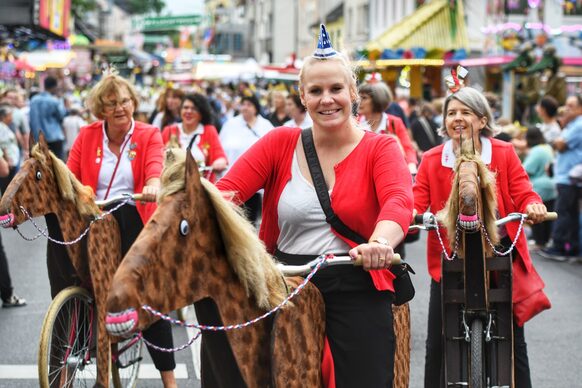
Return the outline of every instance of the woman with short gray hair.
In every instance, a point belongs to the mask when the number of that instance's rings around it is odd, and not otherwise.
[[[461,142],[469,142],[490,170],[496,172],[497,202],[499,217],[504,217],[513,212],[527,213],[528,219],[534,223],[542,222],[547,212],[541,198],[533,190],[527,174],[511,144],[493,138],[497,131],[490,108],[484,96],[479,91],[465,86],[447,97],[443,109],[443,127],[439,129],[446,142],[427,151],[423,156],[413,189],[416,213],[423,213],[429,209],[434,215],[443,208],[450,194],[454,172],[455,161],[461,147]],[[507,223],[500,244],[503,252],[515,242],[513,269],[513,295],[518,297],[513,300],[515,372],[516,388],[531,388],[530,373],[523,324],[538,313],[549,307],[549,301],[541,289],[533,289],[532,284],[543,284],[532,263],[525,234],[517,223]],[[440,283],[441,277],[441,257],[442,249],[436,234],[429,233],[427,245],[427,259],[431,280],[425,368],[425,387],[433,387],[446,385],[442,378],[443,356]],[[448,239],[443,239],[444,246],[449,246]]]

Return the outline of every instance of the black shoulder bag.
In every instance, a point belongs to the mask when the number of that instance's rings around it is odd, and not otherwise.
[[[367,240],[343,223],[341,219],[336,215],[331,206],[330,198],[328,194],[328,190],[314,145],[311,128],[302,130],[302,142],[312,180],[321,206],[326,217],[326,222],[330,224],[336,231],[353,242],[360,244],[367,243]],[[401,305],[410,301],[415,296],[415,290],[409,272],[415,273],[408,263],[403,263],[399,265],[393,265],[389,270],[396,276],[393,282],[395,291],[395,296],[394,305]]]

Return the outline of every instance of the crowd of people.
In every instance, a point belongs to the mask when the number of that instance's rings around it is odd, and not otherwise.
[[[524,232],[507,225],[500,244],[508,247],[517,236],[515,259],[531,267],[530,250],[537,250],[546,257],[559,260],[579,254],[579,186],[582,181],[582,96],[571,95],[562,108],[552,96],[544,96],[535,107],[540,123],[527,129],[499,118],[495,97],[466,86],[432,102],[393,97],[392,90],[382,81],[359,84],[347,57],[333,49],[322,25],[320,44],[312,57],[306,58],[296,88],[264,90],[242,81],[239,85],[200,85],[190,88],[171,86],[153,95],[135,87],[113,72],[104,75],[82,100],[64,97],[54,76],[44,78],[43,91],[26,100],[23,90],[5,89],[0,95],[0,183],[3,191],[29,153],[29,136],[36,138],[42,133],[51,150],[64,161],[82,183],[93,188],[97,199],[105,199],[121,192],[141,192],[154,199],[159,188],[164,146],[188,148],[197,162],[209,170],[206,177],[225,192],[234,193],[233,201],[246,207],[249,220],[260,227],[259,234],[271,254],[284,263],[303,264],[324,252],[363,257],[363,267],[332,268],[312,278],[324,298],[326,317],[326,356],[334,366],[327,379],[338,387],[365,386],[392,387],[395,340],[390,307],[394,297],[393,275],[388,266],[395,252],[402,252],[413,212],[439,212],[450,192],[451,177],[461,137],[472,139],[484,162],[497,174],[499,216],[515,211],[526,213],[533,224],[529,241]],[[427,241],[427,263],[431,277],[425,382],[427,388],[442,379],[442,360],[440,294],[440,244],[432,234]],[[127,251],[155,207],[132,202],[113,212],[122,230],[123,253]],[[331,227],[314,188],[322,178],[337,216],[365,242],[360,244]],[[523,326],[514,325],[517,388],[531,387]],[[4,250],[0,244],[0,288],[3,307],[24,306],[26,301],[14,294]],[[175,386],[173,356],[150,351],[166,388]],[[151,341],[172,347],[170,327],[161,322],[144,333]],[[312,176],[305,136],[310,136],[324,176]],[[555,224],[539,223],[550,210],[557,210],[559,217]],[[51,279],[52,296],[67,284],[58,279]],[[519,288],[529,279],[524,275],[515,279],[514,287]],[[48,251],[49,260],[59,254]]]

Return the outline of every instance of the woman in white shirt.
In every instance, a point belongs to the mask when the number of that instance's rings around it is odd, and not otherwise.
[[[302,103],[299,95],[294,94],[288,96],[286,100],[286,106],[287,112],[291,119],[283,124],[283,126],[290,127],[296,127],[304,129],[312,127],[313,122]]]
[[[228,120],[223,126],[220,133],[220,139],[230,165],[232,166],[240,156],[258,140],[273,128],[273,125],[259,114],[261,107],[259,101],[254,95],[241,97],[240,114]],[[254,223],[258,220],[261,210],[261,195],[256,192],[245,204],[249,220]]]

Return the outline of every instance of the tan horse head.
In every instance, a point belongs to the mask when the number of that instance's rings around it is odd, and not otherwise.
[[[255,309],[269,309],[284,299],[285,290],[281,274],[251,225],[237,208],[222,198],[220,192],[208,181],[200,177],[197,164],[190,154],[186,155],[183,151],[173,149],[167,152],[158,208],[127,254],[115,276],[108,301],[108,312],[119,313],[131,308],[139,312],[139,329],[146,327],[153,319],[140,308],[145,303],[161,311],[168,312],[205,298],[233,298],[230,293],[242,291],[243,297],[251,299]]]
[[[31,149],[31,157],[25,161],[22,167],[10,183],[2,197],[0,204],[0,213],[10,218],[10,222],[4,222],[3,226],[8,227],[19,225],[27,219],[24,213],[20,210],[20,206],[24,207],[31,217],[36,217],[52,213],[57,214],[61,212],[64,201],[73,204],[80,215],[88,217],[96,215],[100,212],[93,200],[93,193],[91,188],[82,185],[67,168],[65,164],[50,151],[44,137],[41,132],[38,144]]]
[[[495,175],[487,167],[478,153],[473,152],[464,146],[455,163],[455,173],[451,192],[444,209],[439,212],[438,218],[445,225],[451,249],[454,250],[456,245],[455,241],[457,233],[471,233],[481,231],[481,226],[484,225],[491,241],[495,245],[499,240],[497,230],[495,225],[497,206]],[[465,257],[464,239],[460,237],[458,248],[459,257]],[[486,243],[484,247],[487,255],[492,255],[492,248]]]

